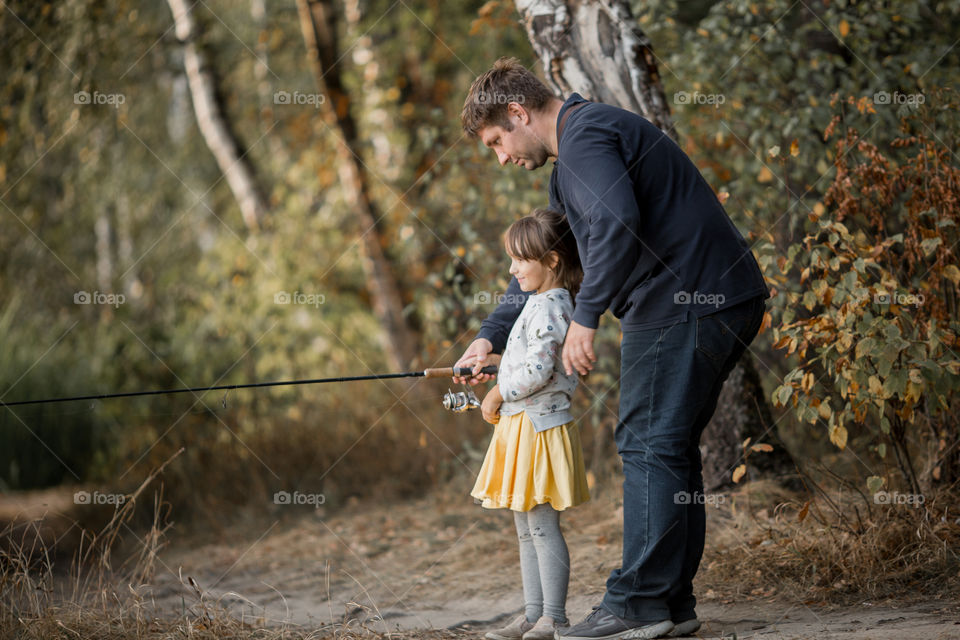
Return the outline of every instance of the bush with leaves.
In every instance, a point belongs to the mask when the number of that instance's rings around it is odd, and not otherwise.
[[[824,199],[809,216],[811,228],[803,240],[790,246],[786,256],[776,257],[769,244],[762,261],[767,270],[780,270],[776,280],[781,284],[773,329],[775,348],[784,349],[796,364],[772,394],[775,405],[792,407],[800,421],[824,426],[835,446],[845,449],[851,429],[861,430],[883,460],[890,449],[905,488],[917,494],[936,485],[947,486],[960,479],[960,408],[954,394],[960,387],[960,325],[957,308],[960,273],[951,249],[960,241],[960,166],[955,155],[957,95],[941,92],[926,107],[905,112],[899,135],[884,149],[861,136],[849,123],[857,117],[869,121],[876,113],[870,100],[849,98],[826,131],[825,138],[832,138],[840,125],[845,129],[835,144],[835,175]],[[876,474],[866,480],[869,490],[876,493],[889,479]]]

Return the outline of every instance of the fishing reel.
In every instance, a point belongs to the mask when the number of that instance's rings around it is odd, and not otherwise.
[[[454,392],[448,388],[448,392],[443,397],[443,407],[455,413],[461,413],[481,407],[481,403],[469,386],[464,385],[465,391]],[[472,375],[472,368],[467,367],[455,368],[427,370],[426,377],[455,376],[467,377]],[[481,369],[480,373],[492,375],[497,374],[497,366],[491,365]]]
[[[469,410],[480,408],[481,404],[474,392],[468,388],[464,391],[454,392],[449,389],[447,393],[443,395],[443,407],[456,413],[463,413]]]

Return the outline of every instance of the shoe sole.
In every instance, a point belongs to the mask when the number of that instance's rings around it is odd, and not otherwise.
[[[701,622],[696,619],[692,619],[676,624],[673,630],[668,635],[668,637],[682,637],[691,635],[701,628]]]
[[[522,640],[552,640],[556,634],[556,630],[550,633],[546,632],[531,635],[530,632],[525,633],[522,638]]]
[[[673,622],[668,620],[642,627],[637,627],[612,634],[604,636],[583,636],[561,635],[557,631],[554,636],[555,640],[653,640],[664,637],[674,628]]]

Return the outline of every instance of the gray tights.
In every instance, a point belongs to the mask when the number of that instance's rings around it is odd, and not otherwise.
[[[549,504],[541,504],[526,512],[513,512],[518,535],[523,588],[525,603],[525,614],[528,621],[535,622],[542,614],[561,624],[567,623],[565,608],[569,578],[569,557],[568,550],[559,525],[559,513]]]

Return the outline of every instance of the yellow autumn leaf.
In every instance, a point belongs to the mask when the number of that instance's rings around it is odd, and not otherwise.
[[[819,405],[818,409],[818,413],[821,418],[825,420],[829,419],[832,414],[832,410],[828,402],[824,402]]]
[[[955,286],[960,286],[960,269],[955,265],[951,264],[944,268],[943,275],[952,281]]]
[[[830,439],[832,443],[842,450],[846,446],[848,434],[846,429],[842,425],[838,425],[831,428],[830,433]]]
[[[905,397],[908,401],[915,403],[919,403],[923,389],[923,385],[916,383],[911,380],[907,382]]]
[[[843,353],[847,351],[851,348],[853,341],[853,334],[847,331],[842,331],[837,342],[837,348],[839,353]]]
[[[742,478],[746,472],[746,468],[745,464],[740,464],[734,471],[732,475],[732,479],[734,483],[738,483]]]

